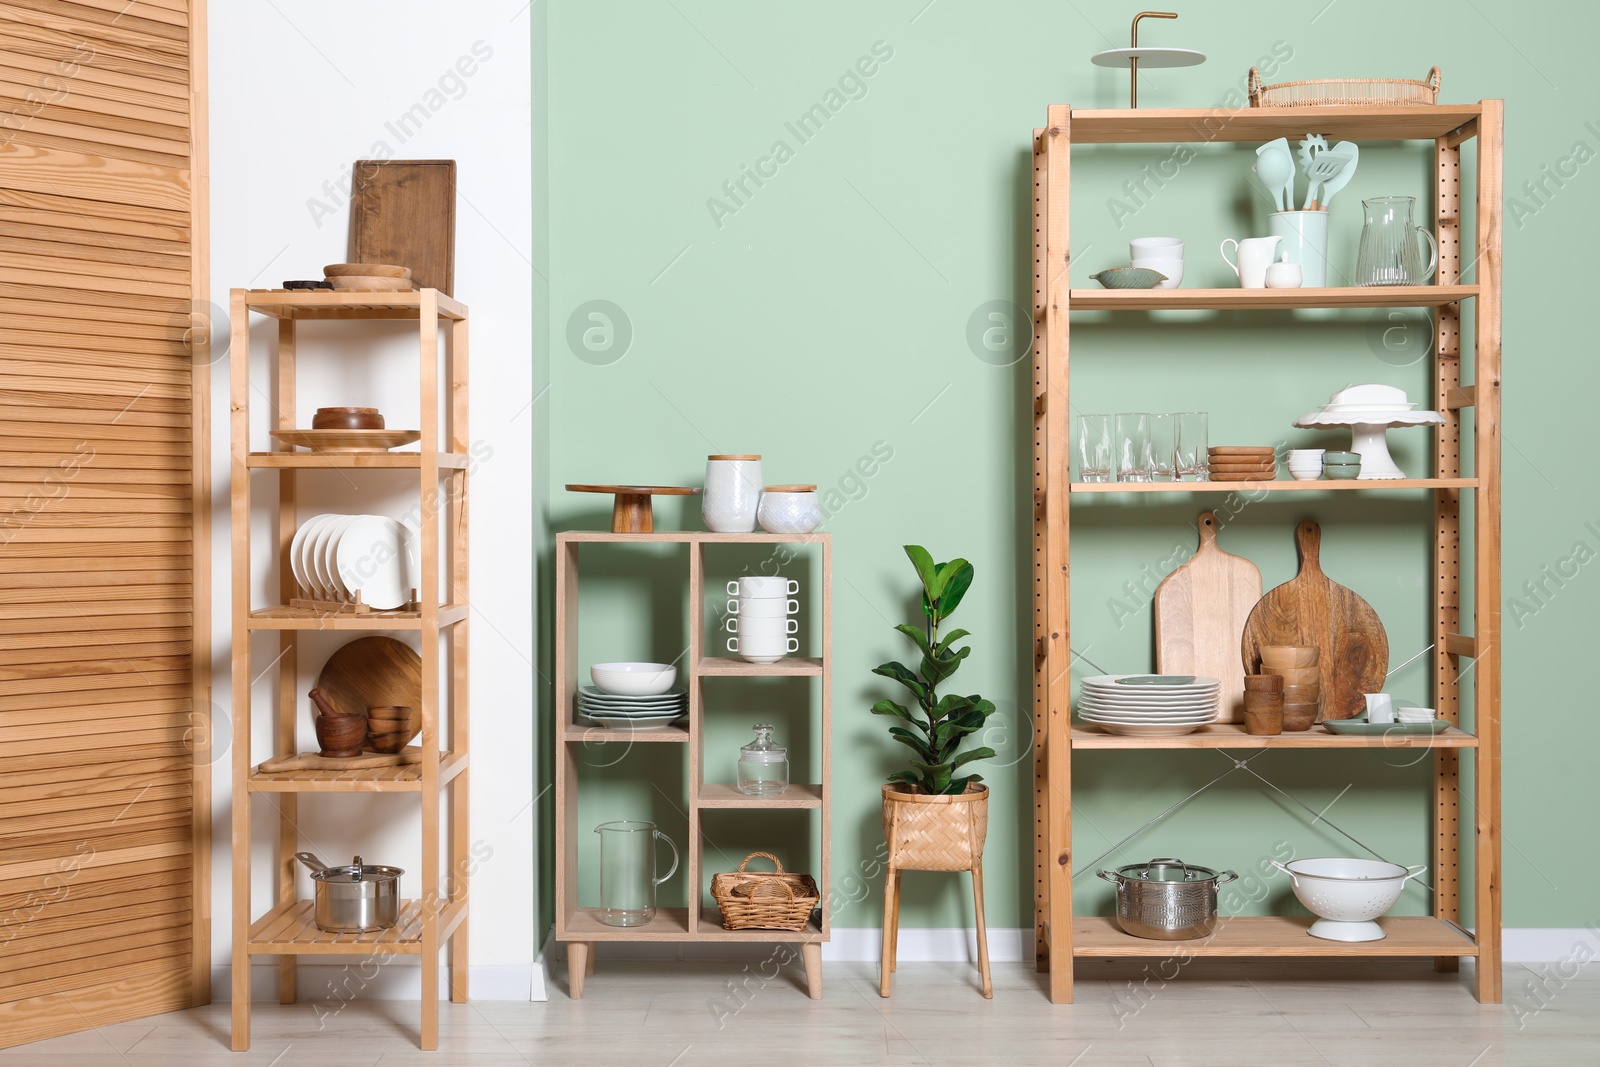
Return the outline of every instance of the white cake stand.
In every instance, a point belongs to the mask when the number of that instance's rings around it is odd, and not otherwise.
[[[1393,460],[1386,441],[1386,430],[1391,427],[1422,425],[1444,425],[1448,421],[1436,411],[1362,410],[1320,411],[1307,414],[1296,420],[1296,427],[1351,426],[1353,437],[1351,451],[1361,455],[1360,480],[1397,480],[1407,477]]]

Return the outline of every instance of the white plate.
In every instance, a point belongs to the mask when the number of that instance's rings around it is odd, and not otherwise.
[[[1136,726],[1159,725],[1169,726],[1190,725],[1204,725],[1218,720],[1215,714],[1189,718],[1170,718],[1160,717],[1131,719],[1099,716],[1080,712],[1079,717],[1084,722],[1103,725],[1107,724]]]
[[[1220,679],[1195,675],[1195,682],[1184,685],[1136,685],[1120,684],[1119,679],[1147,677],[1147,674],[1120,674],[1093,677],[1084,679],[1083,686],[1093,690],[1120,693],[1132,692],[1136,693],[1153,692],[1166,694],[1197,691],[1214,691],[1220,687]]]
[[[349,595],[338,585],[335,568],[330,565],[332,557],[331,549],[336,549],[338,536],[357,517],[345,515],[329,515],[329,521],[319,528],[315,541],[308,551],[309,570],[321,588],[325,600],[347,600]]]
[[[1187,712],[1146,712],[1108,711],[1080,705],[1077,710],[1079,714],[1087,718],[1121,721],[1127,722],[1184,721],[1204,720],[1216,717],[1218,710],[1216,706]]]
[[[1139,694],[1111,693],[1097,689],[1085,689],[1079,694],[1082,698],[1095,700],[1110,704],[1129,704],[1157,706],[1198,702],[1217,698],[1219,690],[1177,694],[1162,696],[1147,696]]]
[[[403,607],[407,603],[410,587],[407,581],[409,570],[405,530],[398,521],[384,516],[363,515],[357,517],[340,535],[334,556],[339,583],[352,600],[358,592],[363,603],[376,610],[391,610]]]
[[[647,717],[665,714],[681,714],[687,710],[687,703],[631,709],[591,703],[580,699],[577,703],[579,710],[587,712],[592,711],[607,715],[638,717]]]
[[[634,696],[609,693],[594,685],[584,685],[579,688],[580,698],[594,701],[610,703],[626,706],[642,706],[654,703],[681,702],[687,699],[687,689],[679,688],[671,689],[664,693]]]
[[[1163,737],[1182,736],[1193,732],[1207,724],[1203,723],[1188,725],[1143,725],[1108,723],[1094,723],[1101,729],[1108,733],[1123,736]]]
[[[593,716],[585,716],[593,722],[602,727],[614,729],[629,729],[637,731],[663,729],[682,716],[676,716],[647,720],[597,718]]]
[[[1079,696],[1079,702],[1114,710],[1118,709],[1139,710],[1192,710],[1202,707],[1215,706],[1219,696],[1213,694],[1187,700],[1158,702],[1142,701],[1114,701],[1101,698],[1091,692]]]
[[[327,514],[318,514],[301,523],[292,540],[289,553],[291,570],[302,592],[313,598],[321,598],[322,592],[311,568],[309,551],[321,526],[335,517]]]

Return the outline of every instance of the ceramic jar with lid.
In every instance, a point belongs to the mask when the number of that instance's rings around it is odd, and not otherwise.
[[[741,748],[737,768],[737,788],[742,794],[758,796],[779,795],[786,791],[789,779],[786,747],[772,743],[773,726],[769,724],[757,724],[753,727],[755,739]]]
[[[762,529],[775,534],[801,534],[813,532],[820,524],[822,516],[815,484],[770,485],[764,489],[758,508],[757,517]]]
[[[702,502],[703,521],[709,530],[720,533],[749,533],[755,531],[757,512],[763,484],[760,455],[709,455]]]

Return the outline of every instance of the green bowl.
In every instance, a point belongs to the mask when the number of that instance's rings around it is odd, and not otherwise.
[[[1351,480],[1359,478],[1360,464],[1325,464],[1323,470],[1324,477],[1333,480]]]
[[[1361,457],[1358,453],[1337,451],[1325,451],[1322,458],[1325,464],[1359,465]]]
[[[1149,289],[1166,280],[1166,276],[1152,269],[1129,267],[1108,268],[1089,277],[1109,289]]]

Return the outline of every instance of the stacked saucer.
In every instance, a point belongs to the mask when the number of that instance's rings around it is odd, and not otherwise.
[[[1210,480],[1219,482],[1236,481],[1273,480],[1276,476],[1276,464],[1273,446],[1214,446],[1208,449]]]
[[[674,689],[661,694],[637,696],[612,694],[592,685],[580,687],[576,699],[578,712],[593,723],[604,727],[620,729],[649,730],[662,728],[683,717],[687,709],[687,697],[685,689]]]
[[[1214,678],[1179,675],[1144,675],[1101,675],[1083,680],[1077,707],[1080,719],[1098,726],[1109,733],[1128,736],[1176,736],[1186,734],[1216,720],[1219,708],[1220,681]]]

